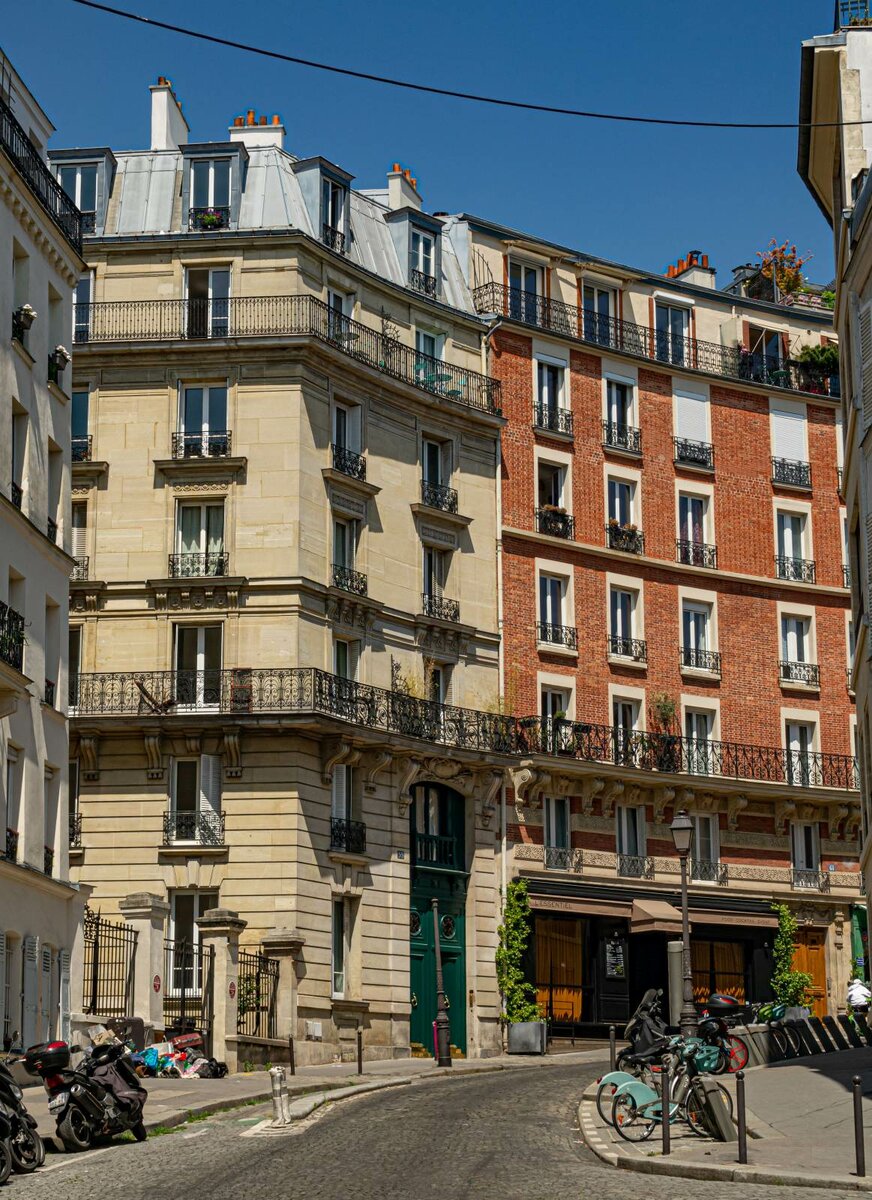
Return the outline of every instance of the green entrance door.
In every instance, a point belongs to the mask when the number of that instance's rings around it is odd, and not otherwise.
[[[429,1053],[434,1053],[433,1023],[437,1014],[435,933],[431,901],[432,897],[423,890],[416,890],[411,898],[410,931],[411,1041],[422,1044]],[[449,900],[439,897],[440,942],[443,968],[443,977],[451,1029],[451,1043],[466,1053],[466,1016],[465,993],[466,982],[463,898]]]

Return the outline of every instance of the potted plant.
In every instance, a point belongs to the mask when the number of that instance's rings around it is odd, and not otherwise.
[[[809,1016],[808,997],[813,978],[807,973],[795,970],[793,966],[796,947],[795,943],[798,929],[797,919],[785,904],[773,903],[772,908],[778,919],[778,928],[773,945],[773,966],[771,980],[771,988],[776,1001],[788,1007],[787,1018]]]
[[[50,357],[56,371],[60,373],[64,370],[71,360],[71,355],[64,346],[58,345],[52,353]]]
[[[668,693],[660,692],[652,696],[649,713],[649,718],[654,746],[656,768],[661,771],[673,773],[680,769],[680,741],[677,724],[677,703]]]
[[[525,978],[523,963],[531,932],[531,915],[526,883],[522,880],[515,880],[508,884],[502,924],[498,927],[498,945],[496,953],[497,979],[503,1001],[501,1020],[507,1030],[507,1051],[511,1054],[544,1054],[546,1049],[547,1027],[535,998],[535,987]]]
[[[29,330],[38,315],[36,311],[31,305],[26,303],[17,309],[13,315],[15,320],[20,326],[25,331]]]
[[[213,208],[208,208],[199,213],[198,219],[198,224],[201,229],[211,229],[223,226],[224,220],[224,216],[221,210]]]

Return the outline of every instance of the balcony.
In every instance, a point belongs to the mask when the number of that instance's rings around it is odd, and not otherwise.
[[[58,533],[58,527],[57,523],[53,518],[49,517],[47,520],[47,536],[52,543],[57,543]]]
[[[828,872],[816,870],[792,868],[791,873],[791,883],[793,888],[797,890],[816,891],[826,893],[830,891],[830,880]]]
[[[452,836],[435,835],[416,832],[414,836],[414,862],[416,866],[458,871],[462,869],[457,839]]]
[[[0,601],[0,659],[21,673],[23,669],[24,632],[25,624],[24,617],[4,603]]]
[[[537,625],[537,641],[541,643],[558,646],[574,651],[578,650],[578,639],[576,627],[571,627],[539,621]]]
[[[682,646],[679,650],[681,669],[701,671],[720,676],[721,672],[721,656],[719,652],[699,648]]]
[[[5,847],[4,856],[7,861],[13,862],[17,861],[18,852],[19,834],[18,830],[12,829],[7,827],[5,833]]]
[[[205,207],[193,207],[189,209],[188,218],[188,227],[189,231],[209,232],[227,229],[230,223],[230,206],[207,206]]]
[[[87,581],[89,577],[89,556],[79,556],[74,559],[75,564],[70,577],[72,582],[76,582]]]
[[[328,224],[322,225],[322,241],[328,248],[344,255],[346,239],[344,232]]]
[[[82,246],[82,223],[81,214],[51,173],[25,131],[15,118],[9,105],[0,96],[0,146],[6,153],[32,193],[73,248],[80,253]]]
[[[23,489],[20,485],[13,481],[10,484],[10,499],[12,503],[17,509],[21,510],[23,502]]]
[[[435,276],[428,274],[417,269],[412,269],[410,275],[410,282],[412,289],[429,297],[436,298],[437,294],[437,280]]]
[[[203,809],[195,811],[184,811],[170,810],[164,813],[163,822],[163,846],[171,846],[181,843],[191,843],[202,846],[224,847],[225,842],[225,815],[223,811]]]
[[[606,526],[607,545],[610,549],[641,556],[644,552],[644,535],[634,524],[622,525],[612,520]]]
[[[456,490],[447,486],[424,479],[421,486],[422,504],[449,514],[458,514],[458,494]]]
[[[75,305],[76,344],[140,341],[217,340],[259,337],[312,337],[389,377],[489,415],[500,415],[500,381],[477,372],[422,354],[383,331],[345,317],[312,295],[263,297],[238,297],[224,300],[192,299],[101,302]]]
[[[544,865],[546,870],[557,870],[570,871],[577,874],[581,873],[583,865],[583,852],[579,849],[575,849],[567,847],[544,846]]]
[[[650,880],[654,878],[654,859],[649,856],[620,853],[617,856],[617,875],[624,877],[644,879]]]
[[[353,854],[366,854],[366,826],[364,822],[331,817],[330,847],[331,851],[340,851]]]
[[[623,637],[611,633],[608,638],[608,656],[628,659],[639,664],[647,664],[647,641],[643,640]]]
[[[82,848],[82,820],[81,813],[72,811],[69,815],[68,827],[69,849],[74,850],[78,850]]]
[[[169,555],[168,564],[168,573],[170,578],[194,578],[220,576],[226,576],[229,572],[229,555],[224,551],[201,553],[179,553]]]
[[[690,859],[690,879],[695,882],[714,883],[720,885],[726,885],[728,881],[728,871],[727,864],[715,861]]]
[[[92,461],[92,435],[79,435],[71,437],[71,459],[72,463],[88,462]]]
[[[53,872],[54,860],[54,848],[47,846],[44,847],[43,864],[43,873],[47,876],[51,876]]]
[[[717,569],[717,546],[683,539],[677,539],[676,544],[676,560],[680,563],[707,569]]]
[[[537,529],[540,534],[571,540],[574,538],[574,518],[563,509],[555,506],[546,506],[536,509],[536,517]]]
[[[810,462],[791,460],[773,456],[771,460],[772,466],[772,481],[773,485],[802,490],[812,490],[812,475]]]
[[[332,586],[364,598],[367,594],[367,576],[349,567],[339,564],[333,564],[332,571]]]
[[[780,579],[810,584],[816,584],[816,565],[814,560],[807,560],[800,558],[778,555],[775,560],[776,577]]]
[[[94,235],[96,231],[96,211],[83,211],[81,214],[81,226],[83,235]]]
[[[364,456],[344,446],[332,442],[331,447],[333,468],[342,474],[362,482],[366,481],[366,460]]]
[[[709,471],[714,471],[714,447],[710,443],[695,441],[674,436],[673,440],[674,454],[674,463],[680,466]]]
[[[836,0],[835,21],[835,31],[855,27],[860,27],[872,25],[872,11],[870,11],[870,0]]]
[[[55,701],[56,685],[54,680],[45,679],[44,684],[44,703],[50,707],[54,707]]]
[[[172,458],[179,460],[205,458],[227,458],[231,451],[231,432],[227,430],[213,430],[207,432],[201,431],[191,432],[179,431],[172,433]]]
[[[843,572],[843,587],[850,590],[851,584],[851,570],[849,565],[843,564],[842,570]]]
[[[638,456],[642,454],[641,443],[641,429],[631,426],[603,420],[602,425],[602,434],[603,444],[606,448]]]
[[[493,282],[475,289],[473,296],[478,313],[498,313],[513,321],[640,359],[653,360],[711,375],[755,383],[770,388],[835,396],[839,394],[839,380],[826,369],[794,360],[776,360],[751,352],[736,344],[728,346],[689,338],[678,337],[629,322],[583,310],[571,305]]]
[[[536,403],[533,410],[534,414],[533,421],[534,429],[565,435],[571,437],[574,431],[572,410]]]
[[[446,598],[440,593],[431,593],[423,592],[422,597],[422,612],[427,617],[456,623],[460,622],[460,608],[459,601]]]
[[[820,684],[820,672],[818,664],[779,660],[779,681],[783,684],[793,683],[808,687],[819,688]]]

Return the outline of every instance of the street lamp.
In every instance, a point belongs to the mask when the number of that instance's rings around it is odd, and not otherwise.
[[[436,1019],[437,1067],[452,1067],[450,1044],[450,1022],[447,1009],[447,997],[444,989],[440,934],[440,924],[437,899],[431,899],[434,925],[437,1012]]]
[[[674,816],[670,828],[675,848],[680,860],[681,874],[682,951],[683,971],[682,1005],[679,1020],[679,1028],[682,1035],[686,1037],[696,1036],[698,1027],[697,1015],[693,1000],[688,897],[688,861],[693,840],[693,822],[685,810],[680,810]]]

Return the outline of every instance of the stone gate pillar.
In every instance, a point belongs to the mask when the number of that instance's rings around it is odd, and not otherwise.
[[[206,911],[197,922],[203,951],[214,949],[212,1049],[215,1058],[226,1063],[229,1072],[235,1072],[238,1067],[237,1017],[238,1009],[238,967],[239,937],[248,924],[237,913],[229,909],[215,908]]]

